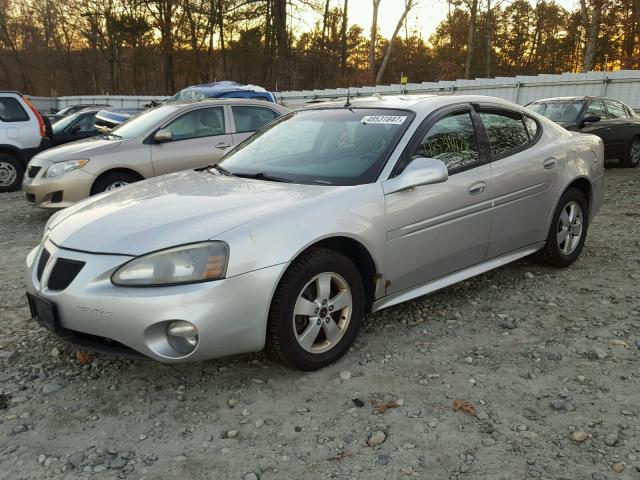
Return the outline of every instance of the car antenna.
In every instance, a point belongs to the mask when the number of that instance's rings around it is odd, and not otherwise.
[[[351,107],[350,96],[350,90],[349,88],[347,92],[347,96],[346,103],[344,105],[345,108]]]

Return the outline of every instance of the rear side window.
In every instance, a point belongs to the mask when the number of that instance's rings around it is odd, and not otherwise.
[[[488,111],[487,110],[479,112],[479,114],[486,130],[491,150],[492,157],[502,156],[511,151],[525,147],[530,143],[529,131],[524,122],[521,113],[495,110]]]
[[[275,119],[278,115],[272,110],[264,107],[246,106],[233,106],[232,110],[234,118],[236,133],[240,133],[253,132],[258,130]]]
[[[24,109],[20,104],[17,99],[8,97],[6,98],[0,98],[0,120],[4,122],[17,122],[28,121],[29,117],[27,113]]]
[[[617,102],[606,100],[606,104],[608,112],[608,117],[613,119],[618,118],[627,118],[627,113],[623,105]]]

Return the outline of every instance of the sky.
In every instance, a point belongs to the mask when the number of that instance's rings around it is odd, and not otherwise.
[[[408,24],[410,31],[417,30],[424,38],[428,38],[435,30],[438,24],[447,17],[448,4],[446,0],[417,0],[417,5],[411,12],[408,19]],[[385,37],[389,38],[392,34],[404,8],[404,0],[381,0],[379,11],[379,32]],[[371,0],[349,0],[349,24],[357,24],[363,27],[366,33],[370,30],[373,9]],[[572,9],[578,0],[556,0],[556,3],[568,9]],[[305,22],[310,27],[320,16],[311,14]],[[343,0],[331,0],[333,6],[339,6],[343,4]],[[499,3],[507,3],[508,1],[503,0]]]

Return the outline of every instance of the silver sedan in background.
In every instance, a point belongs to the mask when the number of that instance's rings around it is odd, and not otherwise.
[[[597,136],[573,134],[541,116],[506,101],[482,96],[373,97],[323,105],[284,115],[227,155],[219,165],[162,176],[97,196],[54,215],[47,224],[42,241],[27,257],[26,285],[33,318],[60,336],[93,349],[140,354],[165,362],[201,360],[267,348],[287,365],[304,370],[315,370],[340,358],[353,342],[366,312],[379,310],[431,292],[531,254],[547,265],[567,268],[583,249],[589,223],[600,207],[603,193],[603,143]]]

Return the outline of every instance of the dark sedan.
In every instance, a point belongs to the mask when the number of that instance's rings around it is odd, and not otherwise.
[[[52,127],[53,136],[52,141],[52,146],[55,146],[91,137],[100,134],[95,124],[95,119],[98,109],[85,109],[67,116],[54,123]]]
[[[594,134],[602,138],[605,143],[605,159],[619,159],[621,166],[630,168],[637,167],[640,162],[640,118],[631,108],[619,101],[602,97],[557,97],[535,101],[526,107],[552,120],[569,130],[584,133]]]

